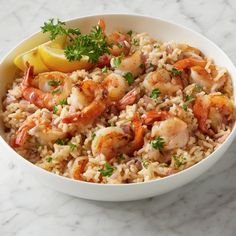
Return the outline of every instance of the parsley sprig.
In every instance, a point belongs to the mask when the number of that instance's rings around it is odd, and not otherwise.
[[[86,35],[81,34],[80,29],[76,28],[66,28],[65,23],[59,20],[55,21],[54,19],[51,19],[43,24],[45,25],[41,27],[43,33],[50,33],[50,39],[52,40],[56,39],[56,37],[64,35],[68,36],[70,40],[70,44],[65,47],[64,52],[66,58],[70,61],[80,60],[83,57],[88,57],[89,61],[93,63],[97,62],[100,56],[106,53],[109,53],[108,46],[109,46],[106,40],[106,37],[103,32],[100,26],[94,26],[89,34],[84,34]]]

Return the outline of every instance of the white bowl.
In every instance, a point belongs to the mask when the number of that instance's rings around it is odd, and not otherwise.
[[[232,142],[236,133],[236,128],[234,127],[230,135],[224,143],[219,148],[206,158],[197,164],[179,173],[161,179],[143,183],[123,184],[112,185],[110,184],[101,184],[82,182],[59,176],[46,171],[32,164],[23,158],[18,154],[4,141],[3,125],[1,121],[0,128],[0,147],[5,156],[13,158],[19,165],[38,179],[38,180],[54,189],[74,196],[89,199],[105,201],[123,201],[141,199],[165,193],[184,185],[191,181],[205,172],[215,163],[219,160]],[[136,15],[114,14],[110,15],[100,15],[84,17],[68,21],[68,25],[81,28],[82,32],[87,32],[103,16],[107,25],[107,30],[110,31],[116,29],[131,30],[141,32],[146,32],[155,37],[163,41],[167,41],[184,42],[200,49],[208,56],[214,59],[215,63],[219,65],[227,68],[232,78],[236,78],[236,70],[233,64],[224,52],[220,48],[203,36],[187,28],[159,19]],[[2,97],[6,92],[6,85],[14,79],[16,69],[13,64],[13,60],[16,55],[32,48],[48,40],[44,34],[40,33],[36,33],[22,42],[6,55],[0,66],[0,96]],[[236,88],[236,80],[233,80],[233,87]]]

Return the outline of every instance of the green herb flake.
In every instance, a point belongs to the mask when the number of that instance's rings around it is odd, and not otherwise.
[[[188,107],[188,106],[185,102],[182,107],[184,111],[187,111]]]
[[[60,88],[57,89],[52,91],[52,95],[59,94],[62,92]]]
[[[117,160],[120,165],[120,162],[123,160],[125,160],[125,158],[124,154],[119,154],[118,159]]]
[[[173,156],[175,168],[176,167],[178,168],[184,164],[186,159],[181,156],[177,156],[175,155]]]
[[[92,136],[92,139],[93,141],[96,136],[96,133],[92,133],[92,134],[91,138]]]
[[[197,84],[196,84],[195,88],[196,92],[200,92],[203,91],[203,87],[201,85]]]
[[[119,66],[121,63],[122,57],[120,56],[113,58],[113,63],[115,68],[119,67]]]
[[[64,99],[58,102],[60,103],[58,104],[63,105],[68,105],[67,100],[68,99]]]
[[[135,46],[139,46],[139,41],[137,39],[133,39],[132,45],[133,44]]]
[[[58,107],[57,106],[53,106],[53,114],[57,114],[58,110]]]
[[[159,138],[158,136],[155,140],[151,141],[151,144],[154,149],[159,149],[159,150],[163,149],[165,142],[163,138],[159,136]]]
[[[156,99],[160,96],[160,92],[159,88],[155,88],[157,89],[152,90],[150,97],[154,99]]]
[[[110,177],[112,175],[114,170],[115,170],[115,167],[111,166],[109,163],[105,163],[104,168],[102,169],[97,170],[101,173],[101,175]]]
[[[171,72],[173,76],[178,76],[182,74],[182,71],[175,68],[172,68]]]
[[[123,75],[123,76],[127,81],[129,85],[132,85],[134,82],[134,77],[132,73],[130,72],[128,72]]]
[[[160,48],[160,45],[154,45],[154,49]]]
[[[133,32],[134,31],[130,30],[126,33],[131,37],[132,36]]]
[[[48,86],[49,85],[53,87],[59,86],[61,83],[61,81],[52,79],[53,80],[49,80],[48,82]]]
[[[146,170],[147,169],[150,163],[149,160],[146,159],[142,161],[143,166]]]
[[[194,97],[190,95],[186,95],[185,97],[185,101],[188,102],[190,102],[194,100]]]
[[[106,66],[102,68],[102,73],[107,73],[108,69]]]
[[[46,161],[50,163],[50,162],[54,159],[50,156],[46,158]]]
[[[123,48],[123,45],[122,44],[118,42],[117,44],[116,44],[118,48]]]
[[[76,148],[77,146],[74,144],[70,142],[68,144],[70,148],[70,152],[71,150],[73,152]]]
[[[145,63],[144,65],[143,63],[139,65],[139,68],[144,69],[145,69]]]
[[[66,145],[67,144],[68,140],[64,139],[66,140],[61,139],[57,139],[55,142],[56,144],[61,145]]]

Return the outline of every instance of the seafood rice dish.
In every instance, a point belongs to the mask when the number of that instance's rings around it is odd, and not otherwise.
[[[234,125],[235,119],[235,109],[231,79],[227,69],[214,64],[213,60],[198,49],[187,44],[171,41],[163,42],[143,32],[123,31],[106,32],[104,20],[102,18],[89,34],[82,34],[79,29],[68,29],[64,22],[51,20],[42,27],[43,33],[48,34],[50,41],[18,56],[14,61],[18,69],[15,80],[11,83],[3,100],[3,110],[1,115],[5,126],[5,138],[14,150],[27,160],[41,168],[59,175],[77,180],[95,183],[114,184],[143,182],[163,178],[181,171],[203,160],[221,145],[228,137]]]

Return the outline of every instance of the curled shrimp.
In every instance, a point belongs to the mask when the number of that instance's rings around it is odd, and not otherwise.
[[[148,111],[145,115],[144,113],[141,118],[142,118],[142,120],[143,124],[147,125],[151,125],[156,121],[162,121],[167,119],[170,115],[166,111],[162,111],[150,110],[152,111]]]
[[[197,96],[194,104],[193,109],[194,114],[198,121],[199,129],[204,133],[212,134],[210,130],[211,127],[215,132],[218,132],[222,127],[222,125],[228,125],[234,121],[235,121],[235,113],[236,115],[235,107],[232,102],[228,97],[219,95],[205,95],[203,96]],[[210,123],[207,123],[207,120],[210,120]]]
[[[85,170],[86,166],[88,162],[88,157],[82,157],[86,159],[82,159],[81,161],[81,157],[76,159],[75,160],[73,164],[70,173],[71,171],[71,177],[74,179],[83,181],[84,179],[82,175]]]
[[[123,153],[128,154],[126,155],[131,155],[137,150],[141,149],[143,147],[144,143],[144,133],[145,135],[144,128],[142,126],[142,122],[138,113],[136,112],[132,120],[133,127],[134,133],[134,139],[130,142],[128,146],[124,147]]]
[[[25,74],[24,78],[22,82],[22,95],[26,100],[40,108],[46,108],[50,110],[62,100],[68,97],[71,91],[72,86],[72,82],[66,74],[59,72],[48,72],[39,74],[35,80],[33,77],[33,66],[28,64],[28,67]]]
[[[117,68],[117,70],[123,73],[127,73],[128,72],[132,73],[133,76],[136,77],[142,74],[144,70],[140,65],[142,65],[144,63],[144,59],[141,51],[137,51],[130,56],[126,57],[122,60],[120,64]]]
[[[123,77],[120,75],[114,73],[110,73],[103,81],[102,84],[107,91],[108,92],[108,96],[111,101],[117,101],[121,99],[125,94],[125,93],[128,88],[128,84],[124,77]]]
[[[190,68],[190,76],[194,83],[196,83],[201,86],[208,92],[213,92],[218,90],[223,87],[227,79],[227,73],[224,72],[223,74],[219,75],[215,65],[211,65],[209,66],[210,72],[206,71],[205,66],[206,68],[207,62],[207,61],[200,59],[190,58],[187,58],[180,60],[174,64],[174,67],[181,70]]]
[[[118,56],[122,54],[123,53],[124,55],[128,55],[131,47],[130,40],[130,36],[124,33],[118,32],[112,32],[108,37],[108,43],[113,46],[109,49],[110,53],[114,56]]]
[[[75,123],[78,125],[82,125],[80,126],[87,125],[93,123],[94,120],[104,112],[107,106],[108,101],[107,96],[107,92],[108,91],[104,90],[103,86],[91,80],[87,80],[82,82],[82,90],[87,92],[86,96],[92,96],[93,100],[90,104],[82,109],[82,111],[79,111],[64,117],[62,120],[63,123]]]
[[[184,147],[187,143],[189,139],[189,134],[186,123],[180,119],[176,117],[171,117],[163,121],[157,122],[157,124],[153,125],[151,132],[151,136],[154,137],[160,137],[164,139],[164,150],[172,150],[176,148],[180,148]]]
[[[130,91],[122,98],[121,99],[117,104],[117,108],[120,110],[124,110],[125,109],[127,105],[131,105],[135,103],[138,97],[139,91],[140,93],[139,89],[135,88]]]
[[[117,127],[111,127],[103,128],[96,132],[96,136],[92,142],[92,149],[93,155],[97,155],[102,153],[105,156],[107,160],[109,160],[118,156],[118,154],[123,153],[128,155],[132,155],[134,152],[142,147],[144,143],[144,130],[142,126],[142,123],[137,113],[136,112],[132,120],[133,128],[134,132],[134,136],[133,140],[130,141],[130,137],[121,128]]]
[[[60,138],[64,138],[65,137],[65,133],[63,133],[60,129],[56,127],[51,124],[51,115],[50,113],[48,119],[43,118],[43,122],[39,122],[40,117],[34,114],[30,115],[20,127],[16,133],[16,136],[12,143],[13,148],[18,148],[24,145],[26,141],[29,134],[29,131],[32,130],[31,135],[36,137],[41,144],[46,145],[50,145],[55,141]]]
[[[106,127],[108,128],[103,128],[96,132],[96,136],[92,142],[92,151],[94,156],[95,156],[102,153],[106,158],[108,160],[118,155],[123,147],[128,143],[129,139],[128,135],[126,135],[122,129],[118,127]]]
[[[171,95],[175,94],[177,91],[183,88],[182,80],[178,77],[171,77],[169,72],[165,69],[157,69],[157,70],[146,75],[146,76],[143,82],[144,87],[150,92],[154,89],[159,89],[161,95],[167,95],[165,94]]]

